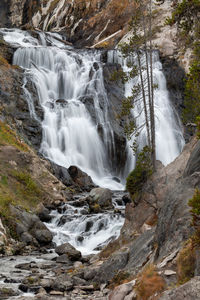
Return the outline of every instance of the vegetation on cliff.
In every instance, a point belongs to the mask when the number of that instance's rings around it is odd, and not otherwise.
[[[198,122],[197,118],[200,116],[200,17],[200,0],[182,0],[181,2],[174,5],[174,9],[171,17],[166,19],[166,24],[171,25],[176,24],[178,28],[179,32],[179,46],[185,50],[191,48],[193,52],[193,59],[191,62],[190,70],[187,76],[185,84],[185,98],[184,103],[185,107],[183,113],[183,120],[185,124],[189,122]]]

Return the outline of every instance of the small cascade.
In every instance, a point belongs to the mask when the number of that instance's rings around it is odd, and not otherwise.
[[[154,91],[155,114],[156,150],[156,158],[166,165],[173,161],[181,152],[185,143],[182,131],[181,123],[179,118],[170,101],[169,97],[169,93],[167,89],[166,80],[162,69],[162,65],[159,59],[158,51],[153,51],[153,77],[154,83],[157,87]],[[136,121],[137,127],[141,128],[140,135],[136,138],[139,149],[140,150],[145,146],[147,141],[146,132],[146,127],[142,127],[145,122],[145,117],[143,107],[142,100],[136,102],[134,109],[132,109],[132,113],[133,117]],[[127,73],[131,69],[126,65],[131,59],[133,64],[137,61],[136,57],[129,58],[123,58],[119,51],[115,50],[108,52],[108,63],[117,63],[121,65],[123,69],[123,71]],[[140,78],[136,77],[125,84],[125,97],[131,96],[132,87],[135,85],[140,84]],[[145,66],[145,57],[144,55],[141,57],[142,65]],[[143,71],[143,77],[145,80],[146,71]]]
[[[113,196],[113,211],[107,211],[96,214],[89,214],[89,208],[86,202],[82,203],[83,194],[76,196],[75,200],[63,205],[59,210],[54,210],[51,214],[53,218],[51,223],[46,223],[47,227],[53,232],[54,236],[53,242],[54,242],[58,245],[68,242],[81,252],[84,255],[93,254],[97,253],[107,244],[118,237],[120,233],[120,230],[124,222],[124,214],[125,206],[122,200],[123,192],[115,192]]]

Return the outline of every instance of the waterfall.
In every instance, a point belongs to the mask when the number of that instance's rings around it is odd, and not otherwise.
[[[114,130],[109,119],[109,110],[111,106],[104,86],[103,67],[100,50],[78,50],[62,42],[60,34],[37,32],[32,36],[27,32],[16,29],[1,29],[5,40],[17,49],[14,54],[13,63],[20,66],[24,69],[24,77],[23,88],[30,112],[30,117],[41,123],[43,136],[40,151],[45,157],[61,166],[68,167],[72,165],[76,165],[92,177],[93,181],[100,186],[116,190],[123,190],[126,175],[134,168],[135,159],[127,141],[127,161],[119,174],[113,166],[117,159],[116,152],[117,152],[114,135]],[[89,214],[89,208],[86,202],[82,207],[77,206],[76,200],[84,200],[85,195],[76,195],[77,198],[63,205],[61,209],[52,212],[53,220],[47,226],[54,234],[54,242],[58,245],[68,241],[84,254],[96,253],[111,240],[118,237],[124,221],[124,214],[125,204],[122,200],[122,192],[113,192],[113,203],[114,211],[106,211],[96,214]],[[156,149],[157,159],[161,160],[165,165],[171,162],[180,152],[184,144],[180,122],[170,102],[165,79],[159,59],[158,52],[153,53],[153,68],[154,82],[159,86],[155,91],[156,131]],[[44,113],[43,121],[38,117],[33,98],[27,87],[27,83],[30,78],[36,87],[38,99]],[[123,59],[118,51],[108,51],[108,63],[119,63],[125,72],[129,70],[127,63],[127,59]],[[136,120],[139,127],[144,123],[144,113],[139,114],[142,105],[138,101],[131,113]],[[133,85],[139,83],[139,78],[135,78],[125,84],[125,97],[130,96]],[[140,150],[146,144],[146,132],[144,128],[137,140]],[[114,181],[115,176],[121,178],[121,183]]]
[[[122,190],[124,185],[115,181],[113,177],[120,177],[120,174],[116,174],[112,169],[112,164],[109,162],[111,155],[115,153],[115,148],[114,135],[108,117],[108,113],[109,103],[105,89],[101,59],[101,52],[93,50],[83,50],[75,51],[73,48],[62,43],[62,37],[57,34],[48,33],[47,34],[40,32],[38,40],[25,32],[18,30],[5,30],[4,37],[7,42],[18,45],[18,49],[14,52],[13,64],[18,65],[26,70],[25,75],[30,77],[36,87],[40,105],[42,106],[44,113],[44,119],[42,122],[43,136],[40,151],[45,157],[59,165],[66,167],[73,165],[77,166],[91,176],[94,182],[98,185],[115,190]],[[36,118],[36,114],[26,87],[26,76],[25,77],[24,88],[31,111],[31,116]],[[87,110],[86,101],[92,107],[93,115]],[[98,129],[101,128],[102,138],[99,134]],[[125,178],[121,178],[122,183]]]
[[[165,165],[166,165],[173,161],[181,152],[185,143],[182,131],[180,120],[170,101],[169,94],[167,87],[166,80],[162,69],[162,65],[159,59],[158,51],[153,51],[153,81],[156,87],[154,90],[155,128],[156,137],[156,159],[161,161]],[[145,117],[143,107],[142,99],[135,102],[134,108],[132,110],[132,114],[138,128],[142,128],[139,135],[136,139],[139,150],[140,150],[146,145],[147,141],[146,127],[142,125],[145,124]],[[127,63],[130,62],[136,64],[137,59],[134,57],[123,58],[121,54],[118,50],[113,50],[108,52],[108,63],[117,63],[121,65],[124,72],[127,73],[131,70]],[[139,76],[125,83],[125,97],[131,96],[133,87],[140,83],[140,79]],[[141,55],[142,66],[145,67],[145,54]],[[144,69],[143,74],[144,81],[146,76],[146,72]],[[134,136],[129,144],[131,144],[135,138]],[[135,163],[134,158],[131,162]]]
[[[75,165],[90,175],[96,184],[115,190],[120,190],[124,188],[125,177],[133,169],[135,162],[131,149],[127,145],[127,162],[120,174],[114,170],[111,160],[116,161],[115,152],[116,148],[113,130],[108,115],[110,103],[104,86],[103,67],[101,60],[101,51],[95,50],[77,50],[62,42],[62,38],[59,34],[38,32],[33,37],[29,33],[16,29],[3,29],[2,32],[5,40],[17,48],[14,54],[13,63],[25,69],[24,90],[32,117],[37,118],[32,98],[26,87],[26,81],[29,76],[36,87],[39,100],[44,112],[44,118],[41,125],[43,134],[40,152],[47,158],[64,167]],[[159,86],[155,91],[156,139],[156,158],[166,165],[175,159],[183,148],[184,142],[180,122],[170,102],[169,95],[167,90],[165,77],[162,70],[162,65],[159,59],[158,52],[154,51],[153,56],[153,69],[154,83]],[[127,59],[123,59],[118,51],[108,51],[108,63],[120,63],[124,71],[129,71],[127,64]],[[133,116],[139,128],[144,122],[144,113],[140,114],[142,102],[138,102],[132,111]],[[125,97],[130,96],[133,85],[139,83],[139,78],[134,78],[125,84]],[[146,131],[144,127],[137,139],[140,150],[146,144]],[[121,183],[115,182],[114,177],[120,177]]]

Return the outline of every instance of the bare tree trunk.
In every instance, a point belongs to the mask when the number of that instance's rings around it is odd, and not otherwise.
[[[149,147],[151,147],[150,130],[149,122],[148,118],[147,107],[146,98],[144,82],[143,80],[142,69],[140,57],[139,51],[137,49],[137,56],[139,68],[140,79],[141,81],[142,94],[144,109],[145,114],[145,118],[147,134],[147,139]]]
[[[150,3],[150,20],[149,29],[150,47],[150,69],[151,77],[150,75],[151,83],[151,107],[150,118],[151,124],[152,142],[152,162],[154,170],[155,170],[156,166],[156,150],[155,131],[155,117],[154,96],[154,92],[153,73],[153,67],[152,48],[152,0],[150,0],[149,5]]]
[[[148,88],[148,99],[150,115],[150,125],[151,123],[152,102],[151,84],[150,72],[149,67],[149,60],[148,56],[147,41],[147,36],[146,23],[144,15],[142,16],[143,22],[144,40],[144,48],[145,52],[146,66],[147,84]],[[149,146],[152,150],[153,143],[152,145],[152,137],[153,135],[151,129],[150,132],[150,142]]]

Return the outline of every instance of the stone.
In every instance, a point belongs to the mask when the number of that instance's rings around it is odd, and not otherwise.
[[[124,300],[125,297],[131,292],[132,292],[133,288],[135,285],[136,281],[134,280],[132,281],[131,281],[127,283],[117,286],[109,295],[109,300]],[[130,298],[131,300],[133,299],[131,298]]]
[[[82,268],[80,267],[84,267],[83,266],[82,262],[78,261],[77,260],[74,264],[74,268],[77,269]]]
[[[63,292],[57,291],[50,291],[50,295],[57,296],[63,296]]]
[[[62,292],[71,290],[73,287],[73,282],[72,278],[68,275],[61,275],[54,279],[54,280],[51,286],[52,290],[58,291]]]
[[[58,165],[53,162],[51,162],[52,173],[53,173],[55,177],[59,179],[64,185],[69,186],[73,185],[73,181],[69,173],[67,168]]]
[[[102,188],[94,188],[96,189],[92,189],[88,197],[87,198],[88,203],[91,208],[94,204],[98,205],[103,209],[110,208],[114,207],[112,205],[112,191],[108,189]]]
[[[72,263],[69,258],[67,254],[63,254],[61,255],[56,258],[56,262],[59,263],[65,264],[68,265],[72,265]]]
[[[100,284],[102,283],[106,283],[110,280],[115,276],[117,272],[125,268],[128,262],[129,256],[129,249],[123,249],[124,251],[114,253],[109,257],[107,261],[103,262],[96,273],[95,277],[93,278],[93,282],[96,282]]]
[[[0,287],[0,299],[6,299],[16,296],[20,295],[19,294],[18,292],[13,290],[13,289],[5,287]]]
[[[44,206],[41,202],[40,205],[39,203],[36,209],[36,214],[40,219],[43,222],[50,222],[52,218],[50,215],[50,211],[46,208]]]
[[[44,245],[51,243],[53,236],[52,234],[46,226],[45,224],[40,221],[39,217],[34,214],[29,213],[13,206],[11,204],[10,209],[12,215],[19,220],[16,224],[16,231],[19,236],[24,243],[29,244],[33,244],[37,246],[37,243]]]
[[[95,186],[90,176],[88,175],[79,168],[75,166],[70,166],[68,169],[69,174],[76,185],[80,187],[83,190],[89,191]]]
[[[200,172],[200,142],[199,140],[191,154],[190,158],[189,159],[183,176],[185,176],[186,177],[191,175],[196,172]]]
[[[159,300],[175,300],[173,299],[180,300],[186,299],[189,300],[200,300],[200,278],[199,276],[191,279],[191,280],[184,284],[176,288],[169,291],[165,291],[161,297],[160,296]]]
[[[55,252],[60,256],[61,255],[66,254],[71,261],[72,259],[72,261],[81,259],[81,252],[75,249],[71,244],[67,243],[66,243],[64,244],[63,244],[55,248]]]
[[[141,269],[150,258],[151,254],[153,253],[154,245],[154,238],[155,230],[153,227],[153,229],[146,231],[138,237],[132,242],[131,243],[129,247],[129,258],[125,267],[125,270],[129,272],[134,275],[135,274]]]
[[[165,276],[169,276],[176,275],[176,272],[172,270],[165,270],[164,273]]]

